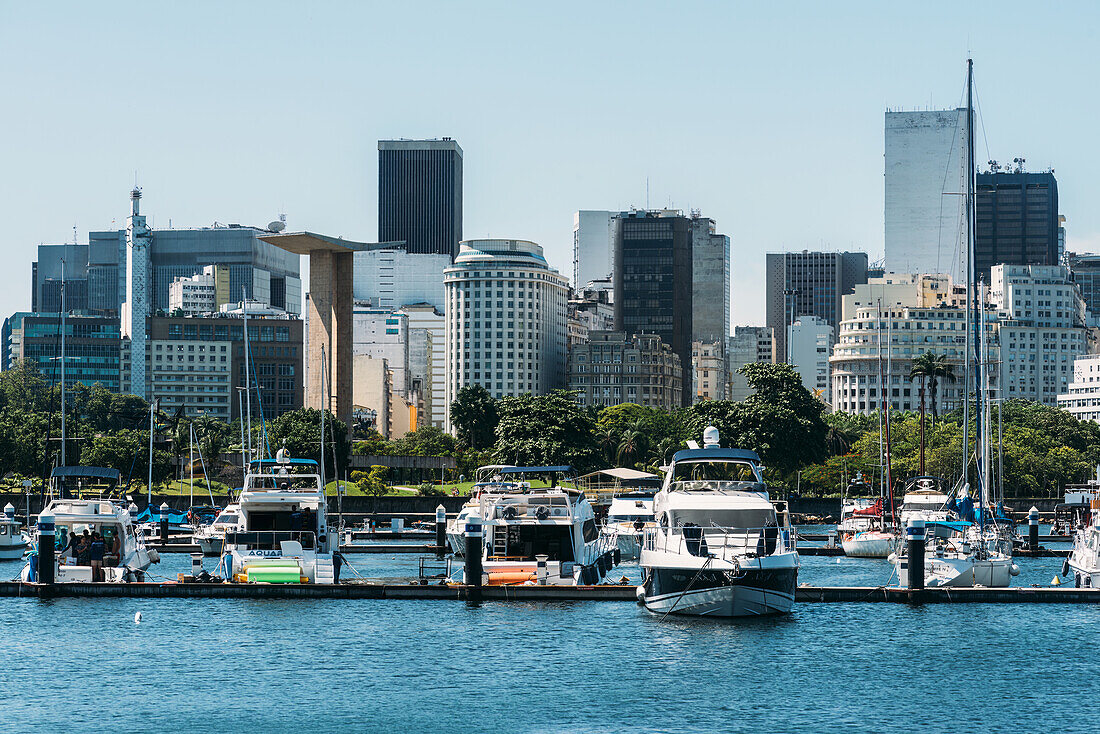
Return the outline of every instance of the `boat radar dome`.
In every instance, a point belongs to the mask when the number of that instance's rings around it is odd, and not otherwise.
[[[713,426],[708,426],[703,433],[703,438],[704,448],[715,448],[719,447],[720,438],[718,429]]]
[[[289,464],[289,456],[287,451],[284,446],[277,451],[276,458],[277,463],[282,464]]]

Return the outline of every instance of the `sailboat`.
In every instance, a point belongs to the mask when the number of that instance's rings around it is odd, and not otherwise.
[[[969,400],[964,386],[963,449],[963,473],[959,500],[955,504],[961,508],[959,531],[944,537],[942,522],[926,529],[926,541],[931,541],[925,557],[925,587],[967,587],[971,586],[1006,587],[1019,571],[1012,561],[1010,540],[1006,541],[990,517],[991,497],[989,475],[989,437],[987,433],[988,361],[985,346],[983,288],[975,276],[975,205],[973,62],[967,59],[967,177],[966,186],[967,278],[966,381],[974,377],[976,437],[975,455],[978,485],[976,513],[971,507],[967,480],[970,454],[968,446]],[[902,543],[894,559],[899,581],[906,579],[908,572],[907,550]]]
[[[890,417],[885,374],[890,370],[883,371],[881,326],[882,314],[880,301],[879,308],[878,339],[878,354],[881,400],[880,405],[879,437],[881,474],[880,479],[880,496],[873,506],[853,511],[852,515],[866,520],[866,527],[855,526],[851,531],[841,533],[841,543],[846,556],[862,558],[888,558],[898,539],[894,518],[891,484],[892,476],[890,441]]]

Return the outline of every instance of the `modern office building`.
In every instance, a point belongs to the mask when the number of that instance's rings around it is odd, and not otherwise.
[[[589,282],[610,279],[614,265],[614,235],[612,221],[615,213],[608,211],[582,210],[574,213],[573,240],[573,254],[574,258],[573,287],[579,291]]]
[[[655,334],[629,335],[620,331],[592,331],[587,342],[575,346],[569,356],[569,389],[577,391],[577,403],[586,406],[608,406],[623,403],[631,403],[670,410],[682,405],[682,371],[678,355]]]
[[[1057,184],[1052,171],[1033,173],[1025,172],[1019,164],[1014,171],[1003,170],[995,165],[991,171],[977,173],[975,204],[975,273],[989,284],[991,267],[998,264],[1023,265],[1059,265],[1059,222]]]
[[[943,306],[933,308],[911,307],[886,307],[869,306],[858,308],[853,318],[842,321],[839,334],[830,359],[831,387],[831,407],[838,412],[872,414],[888,402],[892,410],[920,410],[919,382],[909,379],[914,358],[926,352],[944,355],[954,367],[955,381],[941,378],[937,391],[937,405],[941,412],[960,407],[963,393],[963,364],[965,357],[966,312],[963,308]],[[998,348],[994,330],[990,329],[985,336],[991,361],[997,360]],[[994,372],[990,377],[990,388],[995,391],[998,381]],[[931,410],[931,395],[926,393],[926,409]]]
[[[1100,355],[1091,354],[1075,357],[1072,380],[1065,391],[1057,396],[1057,406],[1070,413],[1080,420],[1100,422]]]
[[[741,367],[750,363],[775,363],[774,342],[771,328],[764,326],[736,326],[728,340],[728,353],[727,358],[730,372],[727,393],[729,400],[741,401],[747,398],[753,392],[744,375],[739,372]]]
[[[529,393],[541,394],[566,385],[568,280],[547,264],[541,247],[532,241],[489,239],[464,241],[453,266],[444,271],[447,298],[446,311],[446,366],[447,380],[445,402],[448,407],[461,387],[476,384],[485,387],[495,398]]]
[[[202,273],[205,266],[218,265],[229,269],[228,298],[238,302],[242,297],[242,289],[251,298],[297,315],[301,314],[302,288],[298,256],[258,239],[256,235],[271,234],[267,230],[233,224],[191,229],[155,229],[146,225],[139,241],[146,235],[148,256],[146,292],[148,312],[169,311],[172,281]],[[61,260],[65,260],[66,302],[73,309],[86,309],[94,313],[118,316],[129,291],[127,270],[131,253],[127,245],[128,229],[90,232],[88,245],[40,245],[37,260],[32,266],[32,311],[42,311],[50,294],[60,288]],[[81,292],[86,292],[86,303],[79,301]],[[139,199],[132,199],[132,209],[137,207]],[[273,222],[270,226],[278,228],[282,222]]]
[[[265,420],[303,406],[303,322],[281,311],[250,307],[248,313],[249,354],[252,372],[246,375],[244,319],[240,309],[222,311],[215,315],[197,316],[155,316],[148,320],[147,378],[146,389],[149,396],[166,398],[169,393],[198,394],[194,389],[175,390],[176,383],[193,384],[197,387],[200,381],[185,374],[183,379],[167,380],[169,373],[220,373],[222,343],[231,347],[228,359],[232,399],[230,420],[241,416],[239,391],[248,384],[252,387],[251,408],[253,421]],[[132,358],[129,340],[123,339],[121,354],[121,392],[132,393],[130,362]],[[185,414],[193,415],[211,404],[207,400],[185,405]],[[198,370],[199,365],[211,367],[211,356],[217,369]],[[217,380],[205,380],[206,386],[218,386]],[[161,376],[156,382],[151,382],[149,375],[155,373]],[[172,390],[157,394],[161,385]],[[180,344],[194,349],[177,350]],[[155,356],[159,353],[164,357],[158,362]],[[166,359],[171,351],[173,360]]]
[[[353,293],[356,301],[365,302],[376,308],[395,309],[412,304],[427,303],[442,311],[446,307],[443,282],[443,270],[451,265],[452,258],[451,254],[410,253],[404,243],[395,243],[353,253]]]
[[[457,142],[449,138],[437,140],[382,140],[378,142],[378,242],[405,242],[409,254],[443,254],[453,259],[458,253],[462,237],[463,167],[463,153]]]
[[[615,329],[630,334],[657,334],[679,356],[682,372],[682,398],[691,401],[692,367],[691,344],[695,341],[725,343],[729,328],[729,238],[715,233],[714,222],[693,212],[690,218],[678,210],[630,210],[613,218],[615,244],[613,277],[614,287]]]
[[[808,315],[799,317],[788,329],[787,339],[790,353],[790,363],[799,374],[804,387],[817,397],[827,402],[831,399],[829,375],[829,362],[834,336],[833,327],[816,316]]]
[[[851,293],[842,296],[841,320],[853,319],[858,308],[873,307],[934,307],[940,305],[963,305],[965,301],[965,291],[961,302],[957,300],[959,295],[949,275],[885,273],[877,277],[869,277],[866,283],[856,284]]]
[[[965,197],[958,195],[965,190],[967,170],[967,117],[965,109],[924,111],[886,111],[885,116],[885,263],[887,270],[899,273],[948,273],[958,281],[966,281],[961,267],[965,238]]]
[[[228,341],[154,340],[150,342],[149,377],[149,400],[159,400],[159,408],[172,416],[178,409],[188,416],[207,415],[228,422],[231,418],[236,400],[232,376],[232,342]]]
[[[770,253],[766,254],[766,322],[775,337],[776,346],[775,357],[777,362],[786,362],[789,358],[786,341],[787,327],[800,316],[817,316],[833,328],[836,335],[843,308],[843,296],[853,292],[856,286],[867,282],[868,258],[866,253],[840,252],[814,252],[805,250],[800,252]]]
[[[1067,253],[1065,260],[1072,279],[1078,286],[1089,316],[1090,325],[1097,325],[1097,319],[1100,315],[1100,255]]]
[[[1001,350],[1001,380],[1005,398],[1025,398],[1053,406],[1057,404],[1057,395],[1068,392],[1075,358],[1088,352],[1084,302],[1067,269],[1061,266],[1023,265],[994,265],[991,270],[990,300],[1000,313],[997,327]]]
[[[118,317],[108,317],[83,313],[68,313],[64,320],[65,342],[65,383],[69,388],[79,382],[89,386],[99,383],[112,392],[118,392],[120,385],[120,326]],[[8,370],[21,360],[29,360],[39,369],[50,384],[59,384],[61,376],[61,314],[18,312],[5,319],[3,328],[4,346],[3,369]]]
[[[181,277],[173,280],[169,287],[169,312],[174,314],[179,311],[189,314],[213,313],[219,311],[221,306],[237,300],[231,297],[228,266],[220,265],[210,265],[203,268],[202,272],[188,277]]]

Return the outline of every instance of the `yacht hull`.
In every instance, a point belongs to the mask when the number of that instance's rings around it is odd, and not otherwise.
[[[886,533],[874,532],[865,532],[852,535],[846,535],[842,541],[842,546],[846,556],[858,558],[887,558],[892,551],[896,541],[894,537]]]
[[[789,613],[793,607],[797,575],[797,566],[788,568],[750,569],[739,575],[720,570],[704,570],[700,572],[690,568],[658,568],[648,569],[642,601],[647,609],[656,613],[698,616],[737,617],[756,616]]]
[[[220,556],[223,549],[224,541],[224,537],[202,537],[194,539],[199,547],[204,556]]]
[[[23,542],[18,544],[6,545],[0,546],[0,560],[16,560],[22,558],[26,550],[26,546]]]
[[[1012,562],[1011,558],[983,560],[976,560],[970,557],[954,558],[936,558],[926,559],[925,572],[925,586],[930,588],[943,587],[966,587],[981,586],[989,588],[1004,588],[1010,585]],[[895,565],[901,585],[905,585],[908,577],[907,558],[900,558]]]

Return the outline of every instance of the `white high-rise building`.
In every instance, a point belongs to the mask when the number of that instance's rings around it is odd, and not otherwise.
[[[1100,355],[1083,355],[1074,359],[1073,379],[1065,392],[1057,396],[1057,406],[1070,413],[1080,420],[1100,422]]]
[[[967,121],[965,109],[904,112],[887,111],[885,115],[885,257],[888,270],[898,273],[948,273],[958,282],[966,282],[961,266],[965,250],[965,200],[966,171]]]
[[[574,213],[574,262],[573,283],[574,289],[581,290],[587,282],[608,279],[613,271],[614,238],[612,224],[613,213],[609,211],[584,210]]]
[[[446,405],[450,405],[461,386],[480,384],[495,397],[512,396],[526,393],[543,394],[566,385],[568,280],[547,264],[542,247],[532,241],[487,239],[463,241],[454,265],[444,271],[446,291]]]
[[[129,340],[130,368],[129,384],[132,394],[145,398],[147,393],[146,385],[147,329],[146,319],[149,314],[149,248],[151,239],[145,216],[140,215],[141,190],[136,187],[131,191],[132,215],[127,219],[126,240],[126,295],[121,323],[122,336]]]
[[[1005,398],[1024,398],[1055,406],[1059,394],[1068,392],[1075,358],[1087,352],[1087,331],[1085,327],[1085,305],[1078,285],[1072,281],[1069,271],[1063,266],[1029,265],[996,265],[991,268],[990,300],[1000,312],[998,331],[1002,357],[1001,366],[1002,384]]]
[[[446,402],[446,323],[443,313],[431,304],[413,304],[404,306],[399,311],[406,316],[409,338],[409,368],[412,375],[423,376],[422,397],[425,408],[425,419],[438,428],[445,428],[450,405]]]
[[[787,328],[790,363],[799,374],[804,387],[816,396],[827,402],[830,398],[829,369],[830,350],[833,342],[833,327],[818,316],[806,315],[798,318],[792,325]]]
[[[353,253],[353,291],[355,300],[369,303],[375,308],[397,309],[405,305],[427,303],[441,310],[445,307],[443,279],[443,270],[451,264],[451,256],[444,254],[418,253],[407,253],[405,244],[395,244],[389,246]]]

